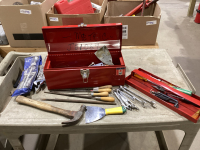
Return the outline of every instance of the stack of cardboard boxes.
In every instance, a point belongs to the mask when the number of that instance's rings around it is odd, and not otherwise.
[[[120,16],[121,14],[125,14],[142,2],[140,1],[112,1],[108,2],[108,0],[92,0],[90,1],[101,6],[101,10],[97,13],[89,14],[76,14],[72,15],[66,14],[57,14],[54,5],[58,0],[36,0],[42,4],[36,5],[30,5],[31,0],[17,0],[24,5],[13,5],[16,1],[16,0],[0,0],[0,19],[11,47],[18,47],[22,48],[27,47],[32,47],[36,48],[45,47],[45,44],[43,39],[42,30],[41,30],[43,26],[49,26],[72,25],[76,25],[81,23],[88,24],[115,23],[123,23],[123,37],[122,45],[126,46],[141,45],[155,45],[159,26],[161,9],[157,4],[153,5],[147,9],[145,9],[145,16],[140,16],[140,13],[136,16]]]

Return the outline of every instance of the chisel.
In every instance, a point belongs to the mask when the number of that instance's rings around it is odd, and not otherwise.
[[[112,105],[116,105],[116,103],[114,102],[103,102],[99,101],[87,100],[83,100],[69,99],[59,99],[55,98],[57,99],[40,99],[44,101],[49,101],[64,102],[68,102],[79,103],[83,103],[98,104],[103,104]]]
[[[46,91],[43,93],[47,93],[59,95],[72,96],[76,95],[74,96],[81,95],[85,95],[93,97],[94,96],[95,97],[96,96],[100,97],[99,96],[103,97],[107,97],[109,95],[108,92],[94,93],[93,92],[89,93],[79,93],[75,92],[77,93],[70,92],[72,93],[67,93],[55,91],[48,91],[50,92]]]

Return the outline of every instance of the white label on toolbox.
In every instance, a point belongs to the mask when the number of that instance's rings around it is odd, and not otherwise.
[[[122,39],[128,39],[128,25],[122,25]]]
[[[59,21],[57,17],[49,17],[50,21],[54,21],[58,22]]]
[[[153,25],[157,24],[157,20],[153,20],[155,21],[148,21],[147,20],[146,25]]]
[[[20,8],[20,13],[25,14],[31,14],[31,10],[21,9]]]

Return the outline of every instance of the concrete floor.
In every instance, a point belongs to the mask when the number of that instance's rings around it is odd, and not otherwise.
[[[194,13],[194,17],[187,17],[187,12],[189,4],[189,0],[160,0],[159,4],[161,8],[162,12],[161,22],[159,28],[158,39],[159,47],[167,50],[173,61],[175,65],[180,62],[180,64],[193,84],[197,91],[196,95],[200,95],[200,79],[199,75],[200,71],[200,67],[198,66],[200,63],[200,24],[193,23],[196,15],[196,10]],[[182,139],[185,133],[181,131],[165,131],[164,133],[167,140],[167,145],[168,143],[169,150],[176,150],[179,146]],[[190,149],[191,150],[199,150],[200,148],[199,137],[200,139],[200,131],[199,131]],[[198,8],[200,0],[197,0],[195,10]]]
[[[159,4],[162,10],[162,14],[160,26],[157,40],[160,48],[167,50],[173,61],[175,65],[179,62],[195,87],[197,91],[197,95],[200,95],[200,78],[198,75],[200,72],[200,67],[197,65],[200,64],[200,24],[194,23],[194,17],[190,18],[186,17],[189,4],[189,0],[160,0]],[[60,135],[55,149],[58,150],[98,150],[158,150],[160,149],[154,132],[139,132],[137,133],[125,133],[103,134],[82,134]],[[167,144],[170,150],[177,150],[184,135],[183,131],[165,131],[164,134],[167,140]],[[34,140],[38,139],[38,135],[26,135],[26,139],[24,142],[24,146],[26,150],[32,150],[36,149],[34,142]],[[200,150],[200,144],[199,140],[200,136],[200,131],[194,141],[190,149],[191,150]],[[199,4],[200,0],[197,0],[196,7],[197,9]],[[196,16],[196,12],[194,12],[194,16]]]

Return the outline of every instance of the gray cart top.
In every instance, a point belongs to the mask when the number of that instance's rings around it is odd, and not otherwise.
[[[130,74],[132,70],[142,68],[179,86],[183,88],[188,89],[188,87],[184,79],[172,62],[172,61],[165,49],[127,49],[122,51],[123,56],[126,66],[126,77]],[[78,124],[74,127],[89,128],[96,128],[105,126],[127,125],[127,126],[131,125],[150,124],[158,123],[169,124],[173,122],[190,123],[187,119],[157,102],[157,110],[151,107],[147,108],[142,108],[140,104],[135,104],[141,109],[138,111],[127,111],[127,113],[123,115],[115,115],[105,116],[102,120],[89,124],[85,124],[85,118]],[[31,107],[24,105],[18,104],[15,100],[15,98],[11,98],[10,101],[5,109],[1,114],[0,119],[0,126],[9,127],[33,127],[36,129],[40,129],[37,127],[61,127],[61,122],[69,120],[65,117],[60,115],[47,112]],[[45,102],[54,106],[69,110],[79,110],[81,103],[49,102]],[[33,99],[38,100],[45,97],[53,98],[55,96],[46,94],[42,92],[38,93],[40,94],[30,96]],[[84,104],[90,106],[99,106],[104,108],[108,108],[120,106],[120,104],[116,98],[117,105],[104,105]],[[150,100],[154,100],[140,92],[132,89],[146,98]],[[46,54],[45,52],[43,53],[35,53],[34,55],[42,54],[43,59]],[[72,133],[73,127],[69,127]],[[57,96],[59,98],[65,98],[62,96]]]

